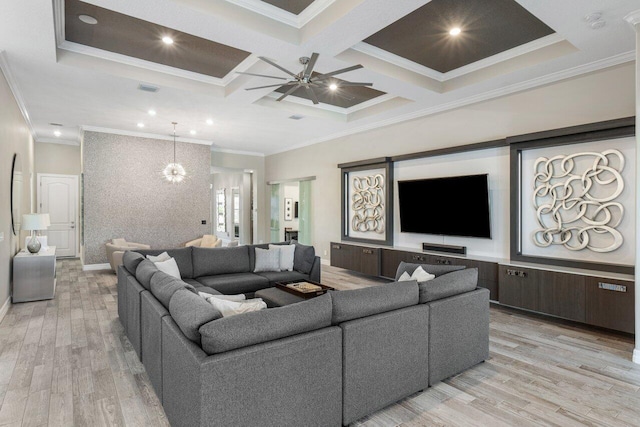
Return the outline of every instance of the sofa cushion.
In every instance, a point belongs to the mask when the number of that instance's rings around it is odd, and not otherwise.
[[[246,273],[251,271],[250,267],[249,250],[244,246],[229,248],[207,248],[193,247],[193,256],[194,276],[196,279],[204,276],[210,276],[235,273]]]
[[[275,245],[273,249],[267,249],[255,248],[255,266],[252,272],[275,272],[280,271],[280,251]]]
[[[419,292],[419,302],[424,303],[445,298],[462,293],[473,291],[477,287],[478,277],[478,268],[469,268],[441,275],[432,280],[418,284]]]
[[[466,268],[466,266],[460,265],[433,265],[429,264],[409,263],[402,261],[398,267],[396,274],[395,280],[398,281],[402,273],[406,272],[411,276],[420,265],[428,273],[432,274],[436,276],[436,278],[441,275],[449,273],[455,271],[461,270]]]
[[[295,245],[294,260],[294,270],[298,271],[305,274],[309,274],[313,266],[315,259],[315,250],[313,246],[309,246],[301,244],[295,240],[292,240],[291,243]]]
[[[223,274],[215,276],[211,276],[199,277],[197,280],[203,285],[214,289],[224,294],[234,294],[254,292],[269,286],[269,282],[268,279],[260,275],[252,273],[239,273],[235,274]]]
[[[170,300],[169,309],[171,315],[180,329],[188,339],[200,344],[200,337],[199,328],[203,325],[213,320],[221,318],[223,315],[203,298],[185,289],[178,289],[173,295]]]
[[[306,301],[282,307],[247,313],[216,320],[203,325],[199,331],[201,335],[202,347],[207,354],[214,354],[282,338],[323,328],[331,325],[331,296],[323,295]]]
[[[169,256],[175,259],[180,271],[180,274],[183,279],[188,278],[194,278],[194,272],[192,258],[192,247],[185,247],[187,248],[150,250],[135,250],[145,256],[150,255],[157,256],[164,252],[167,252]]]
[[[396,282],[364,288],[351,290],[329,292],[332,298],[333,307],[332,314],[332,320],[333,324],[338,324],[346,321],[369,316],[419,304],[418,303],[419,299],[418,282],[414,281],[407,281],[403,282]]]
[[[294,270],[294,271],[267,272],[255,273],[268,279],[271,286],[277,282],[282,282],[302,280],[309,280],[309,275],[305,274],[299,272]]]
[[[159,271],[151,277],[151,287],[150,285],[151,292],[165,308],[169,309],[171,298],[175,292],[181,289],[186,289],[194,293],[198,293],[193,286],[187,284],[181,280],[171,276],[163,272]]]
[[[250,271],[254,272],[255,266],[255,249],[258,248],[265,249],[269,249],[269,244],[257,244],[255,245],[248,245],[246,246],[249,252],[250,262]]]
[[[139,263],[135,273],[136,278],[143,287],[148,290],[150,289],[150,283],[153,275],[159,271],[155,264],[149,260],[145,259]]]
[[[198,281],[198,286],[194,286],[194,287],[199,294],[200,292],[209,294],[214,295],[222,295],[220,292],[212,288],[206,286],[202,286]]]
[[[136,274],[136,270],[139,264],[146,258],[138,252],[128,251],[123,254],[123,263],[128,272],[134,275]]]

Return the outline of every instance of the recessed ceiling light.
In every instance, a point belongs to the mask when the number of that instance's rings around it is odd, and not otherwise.
[[[453,27],[449,32],[450,35],[455,36],[459,35],[462,31],[461,28],[457,27]]]
[[[156,115],[156,111],[154,110],[149,110],[148,113],[150,116],[154,116]]]
[[[167,36],[165,36],[161,38],[164,44],[170,45],[174,43],[174,41],[171,37]]]
[[[53,132],[56,137],[60,137],[61,136],[61,132],[58,130],[57,130]]]
[[[333,91],[336,91],[338,87],[337,84],[333,83],[331,85],[330,83],[329,89]]]
[[[207,125],[213,125],[213,120],[211,119],[207,119],[206,122]]]
[[[98,23],[97,19],[89,15],[83,14],[82,14],[78,16],[78,19],[84,23],[92,25],[96,25]]]
[[[137,123],[137,127],[142,128],[146,127],[145,126],[144,123],[140,122],[141,123]]]
[[[192,135],[196,135],[197,132],[194,130],[190,130],[190,134]]]

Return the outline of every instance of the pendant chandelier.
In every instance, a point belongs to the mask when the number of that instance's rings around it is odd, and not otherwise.
[[[186,176],[186,172],[183,166],[176,162],[176,128],[177,122],[172,122],[174,128],[173,131],[173,162],[168,164],[163,170],[163,174],[166,180],[173,184],[179,183],[183,181]]]

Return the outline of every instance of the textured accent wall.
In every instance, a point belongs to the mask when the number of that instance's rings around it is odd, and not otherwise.
[[[105,244],[113,238],[124,238],[130,241],[149,244],[154,248],[173,248],[209,232],[210,204],[210,173],[211,155],[209,146],[177,142],[177,159],[186,169],[188,177],[183,183],[173,185],[165,181],[161,173],[165,165],[173,159],[173,143],[169,141],[85,131],[83,151],[84,185],[84,236],[83,261],[85,265],[107,263]],[[202,225],[201,220],[207,220],[207,225]]]

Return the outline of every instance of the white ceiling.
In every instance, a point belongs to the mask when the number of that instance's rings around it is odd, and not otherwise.
[[[364,108],[349,110],[312,106],[311,102],[297,102],[293,96],[278,104],[268,96],[270,89],[246,92],[243,88],[271,84],[273,80],[231,74],[223,79],[214,79],[64,43],[55,15],[62,5],[61,0],[22,0],[0,2],[0,64],[26,110],[36,141],[77,143],[82,129],[169,137],[172,121],[178,121],[178,133],[193,142],[212,143],[213,149],[270,154],[504,95],[630,61],[635,60],[635,37],[633,29],[623,18],[640,7],[639,0],[517,0],[522,5],[557,32],[552,40],[508,53],[470,68],[465,75],[438,76],[388,55],[376,55],[360,43],[365,38],[424,4],[427,0],[316,0],[316,7],[301,18],[286,19],[286,12],[254,0],[235,2],[220,0],[93,0],[89,3],[254,53],[237,70],[280,75],[278,71],[256,59],[265,55],[288,69],[299,70],[298,57],[317,52],[321,54],[315,70],[323,73],[362,62],[365,68],[339,76],[352,81],[372,81],[374,88],[388,93],[383,102]],[[592,12],[600,12],[607,25],[595,31],[583,18]],[[157,93],[145,93],[136,89],[141,82],[161,87]],[[50,123],[62,123],[62,137],[55,138]],[[296,122],[287,117],[300,113],[306,117]],[[150,108],[158,112],[154,118],[146,114]],[[204,122],[210,117],[215,122],[211,127]],[[146,124],[143,130],[137,127],[138,121]],[[191,129],[198,131],[194,137],[188,133]]]

